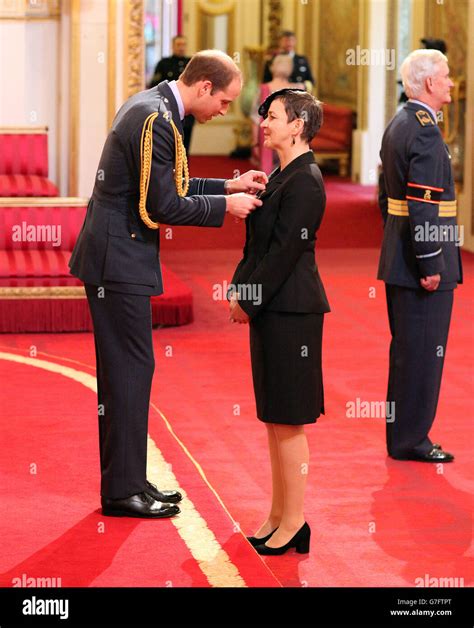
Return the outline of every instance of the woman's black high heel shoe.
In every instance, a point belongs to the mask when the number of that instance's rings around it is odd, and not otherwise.
[[[293,547],[295,548],[297,553],[304,554],[309,552],[311,531],[309,525],[305,522],[303,525],[289,542],[283,546],[275,548],[269,547],[263,543],[255,546],[257,553],[263,555],[282,555],[289,549]]]
[[[270,538],[278,528],[275,528],[271,533],[264,537],[259,538],[251,536],[250,537],[246,537],[247,539],[253,547],[255,547],[261,544],[264,544],[267,540],[271,539]]]

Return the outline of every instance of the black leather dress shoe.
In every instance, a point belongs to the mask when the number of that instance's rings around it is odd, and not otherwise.
[[[145,492],[157,501],[174,504],[179,503],[182,499],[182,495],[180,492],[171,490],[160,491],[156,486],[148,481],[146,481],[146,487]]]
[[[106,516],[125,517],[152,518],[162,518],[171,517],[178,514],[180,511],[179,507],[173,504],[165,503],[155,500],[146,493],[142,492],[123,499],[113,499],[102,497],[102,514]]]
[[[399,458],[394,458],[400,460],[412,460],[425,462],[442,463],[446,463],[451,462],[455,459],[453,455],[435,446],[433,446],[431,450],[425,454],[416,454],[404,456]]]
[[[450,453],[445,451],[440,447],[433,446],[430,452],[416,459],[427,462],[451,462],[454,460],[454,456]]]

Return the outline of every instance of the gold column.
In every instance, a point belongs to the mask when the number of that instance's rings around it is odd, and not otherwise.
[[[317,95],[319,75],[319,52],[320,48],[319,43],[319,23],[320,3],[315,0],[311,0],[307,5],[303,5],[307,15],[306,19],[304,21],[306,48],[310,60],[312,72],[316,82],[316,91],[313,95]]]
[[[107,75],[108,92],[107,101],[107,132],[110,128],[115,115],[116,105],[116,23],[117,15],[116,10],[117,0],[108,0],[108,24],[107,47],[107,64],[108,62]]]
[[[80,109],[79,99],[80,95],[80,18],[81,0],[70,0],[70,18],[71,40],[70,65],[70,122],[69,126],[70,138],[69,177],[69,196],[77,196],[78,190],[78,161],[79,141]]]
[[[397,64],[396,62],[394,70],[387,70],[386,77],[385,108],[385,124],[387,125],[390,120],[396,112],[397,102]],[[387,9],[387,39],[386,48],[390,50],[394,50],[396,55],[398,54],[397,47],[398,23],[397,0],[388,0]]]
[[[420,39],[426,36],[426,4],[425,0],[417,0],[412,3],[412,18],[411,23],[412,31],[411,36],[412,50],[418,49],[422,47]]]
[[[144,40],[144,4],[143,0],[125,0],[124,9],[124,76],[124,99],[128,98],[137,92],[144,89],[144,51],[145,47]]]
[[[368,66],[360,64],[357,69],[357,129],[360,131],[367,129],[368,88]],[[359,9],[359,24],[360,44],[361,48],[368,48],[369,39],[370,13],[369,0],[360,0]]]
[[[282,29],[281,21],[282,19],[282,7],[281,0],[269,0],[268,27],[268,47],[275,50],[278,46],[280,33]]]
[[[469,3],[468,17],[467,40],[467,80],[466,84],[467,88],[466,101],[465,156],[464,169],[464,183],[459,210],[458,223],[464,225],[465,235],[464,247],[472,252],[474,251],[474,3]]]

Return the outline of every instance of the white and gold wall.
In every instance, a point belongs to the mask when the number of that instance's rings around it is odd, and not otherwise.
[[[419,46],[421,36],[444,37],[448,43],[448,54],[454,75],[466,78],[464,125],[460,122],[462,181],[458,187],[460,221],[465,225],[465,246],[474,251],[474,164],[474,0],[293,0],[182,0],[182,32],[188,37],[188,54],[212,45],[225,49],[245,70],[246,49],[263,50],[280,29],[294,30],[297,35],[299,52],[308,56],[317,82],[316,95],[327,102],[352,106],[357,113],[357,127],[353,136],[352,176],[362,183],[375,183],[380,143],[384,127],[395,111],[397,73],[379,65],[349,66],[346,62],[347,49],[358,45],[363,48],[404,50],[400,54]],[[161,54],[169,54],[169,40],[176,31],[177,0],[0,0],[0,78],[2,89],[0,104],[0,125],[48,125],[49,134],[50,178],[57,183],[63,195],[88,196],[92,189],[99,156],[114,114],[127,97],[145,87],[144,17],[146,8],[161,6],[160,25],[167,35],[160,38]],[[204,125],[196,125],[191,148],[193,154],[229,154],[236,145],[236,129],[242,127],[244,118],[238,100],[227,115]]]
[[[49,163],[51,178],[55,181],[59,181],[59,96],[61,89],[59,68],[60,64],[60,19],[58,2],[28,2],[24,0],[0,0],[0,126],[49,126]]]
[[[0,125],[16,126],[33,125],[46,125],[49,129],[49,155],[50,177],[59,187],[61,194],[66,196],[90,196],[101,150],[115,112],[128,96],[144,87],[143,56],[143,0],[0,0],[0,78],[2,86],[2,97],[0,101]]]

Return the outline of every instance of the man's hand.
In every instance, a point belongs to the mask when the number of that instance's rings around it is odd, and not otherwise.
[[[241,308],[235,295],[236,294],[232,294],[230,301],[230,319],[232,322],[236,322],[240,324],[245,324],[249,322],[249,317],[245,311]]]
[[[437,290],[438,287],[440,282],[440,274],[437,274],[433,276],[429,276],[420,279],[420,283],[423,288],[428,291],[433,291]]]
[[[226,183],[226,188],[229,194],[243,192],[251,194],[255,194],[256,192],[265,190],[266,184],[268,180],[266,173],[262,171],[251,170],[236,178],[227,180]]]
[[[239,193],[237,194],[232,194],[226,198],[226,211],[239,219],[244,219],[257,207],[261,206],[264,203],[255,197],[244,193]]]

